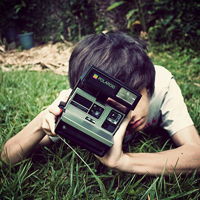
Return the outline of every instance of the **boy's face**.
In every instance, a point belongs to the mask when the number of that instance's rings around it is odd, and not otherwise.
[[[142,96],[140,100],[137,105],[133,111],[131,111],[131,119],[127,128],[128,131],[133,132],[141,131],[144,127],[147,121],[148,114],[149,108],[149,97],[146,88],[143,88],[140,92],[140,93]],[[108,101],[109,102],[113,104],[117,107],[122,110],[126,109],[125,108],[122,104],[120,104],[114,100],[109,98]]]
[[[144,127],[147,121],[149,108],[150,103],[148,93],[146,88],[143,88],[140,92],[142,96],[140,100],[137,105],[133,111],[131,111],[131,120],[127,128],[128,131],[133,132],[141,131]]]

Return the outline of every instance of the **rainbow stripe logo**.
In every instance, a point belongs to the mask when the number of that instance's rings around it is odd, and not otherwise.
[[[97,73],[96,75],[95,73],[93,76],[94,79],[97,79],[98,77]]]

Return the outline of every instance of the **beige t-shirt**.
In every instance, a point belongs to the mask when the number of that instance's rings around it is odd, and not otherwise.
[[[168,132],[170,136],[174,135],[177,132],[189,126],[193,125],[193,122],[189,114],[186,106],[180,89],[171,73],[163,67],[155,65],[155,73],[156,71],[155,80],[155,89],[153,94],[150,100],[150,104],[148,117],[146,125],[144,127],[143,131],[153,130],[154,128],[159,127],[163,128]],[[127,132],[124,139],[124,143],[130,140],[137,134],[133,133]]]

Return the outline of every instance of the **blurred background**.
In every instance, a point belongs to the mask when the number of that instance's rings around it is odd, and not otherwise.
[[[114,0],[31,0],[0,0],[0,33],[1,45],[6,45],[6,48],[14,48],[19,46],[19,38],[18,34],[33,33],[34,44],[39,45],[47,43],[51,41],[54,43],[65,40],[66,41],[76,42],[82,37],[88,34],[95,33],[108,32],[114,30],[119,30],[137,36],[146,40],[153,44],[157,43],[163,45],[177,45],[183,48],[191,48],[195,51],[198,50],[198,46],[200,34],[200,0],[126,0],[124,1]],[[13,47],[8,45],[14,42]]]

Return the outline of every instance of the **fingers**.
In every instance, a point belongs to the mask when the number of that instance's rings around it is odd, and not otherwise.
[[[42,124],[42,128],[45,132],[47,135],[54,136],[56,135],[54,131],[55,129],[55,115],[47,111],[46,110],[46,114],[45,116]]]
[[[44,116],[42,124],[42,128],[46,134],[52,136],[56,136],[55,129],[55,123],[57,116],[59,116],[60,115],[62,111],[58,106],[60,102],[61,101],[66,102],[71,92],[71,89],[67,90],[64,90],[60,93],[58,97],[44,112]]]
[[[119,128],[114,136],[114,142],[118,141],[121,142],[123,140],[126,129],[131,119],[131,110],[126,117],[126,119],[125,117],[121,124]]]
[[[69,90],[65,90],[61,91],[61,92],[56,100],[48,107],[48,111],[56,116],[60,115],[61,111],[59,107],[58,107],[60,102],[63,101],[63,102],[67,102],[69,96],[71,92],[71,89],[67,89]]]
[[[49,106],[47,110],[50,112],[48,113],[54,114],[52,115],[59,116],[61,114],[62,110],[62,109],[59,108],[58,105],[54,105],[52,106],[53,105]]]
[[[70,89],[66,90],[61,91],[58,98],[59,98],[63,101],[66,102],[68,98],[69,97],[72,90]]]
[[[117,168],[118,165],[119,167],[119,163],[123,155],[122,147],[122,143],[126,129],[131,119],[131,110],[128,115],[126,117],[121,124],[119,128],[114,136],[113,141],[114,139],[114,144],[109,150],[103,157],[100,157],[96,155],[94,156],[97,158],[104,164],[112,168]]]

